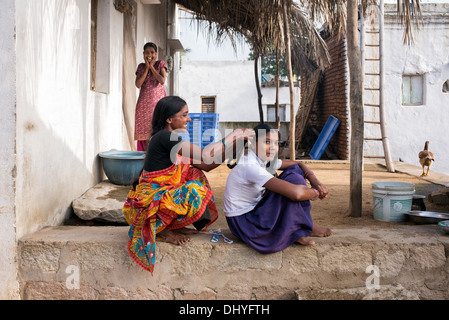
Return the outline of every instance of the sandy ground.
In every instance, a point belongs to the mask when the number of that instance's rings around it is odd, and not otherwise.
[[[312,202],[312,216],[314,223],[333,228],[372,227],[393,228],[401,224],[413,224],[412,222],[394,223],[378,221],[373,218],[373,201],[371,187],[372,182],[381,181],[396,181],[414,183],[417,194],[428,196],[432,192],[439,189],[443,186],[430,182],[419,177],[421,168],[416,167],[416,171],[409,174],[397,172],[393,173],[387,172],[384,166],[377,164],[366,164],[363,174],[363,205],[361,217],[349,217],[349,184],[350,178],[349,163],[344,161],[306,162],[307,166],[314,171],[319,180],[326,185],[330,192],[328,198]],[[217,208],[219,212],[219,219],[209,227],[209,230],[221,229],[226,235],[235,239],[228,228],[225,216],[223,212],[223,195],[228,175],[230,171],[226,165],[223,165],[206,174],[214,192]],[[72,214],[65,224],[70,225],[86,225],[91,226],[116,225],[110,222],[92,221],[84,221]],[[441,206],[430,203],[426,198],[425,203],[428,211],[449,212],[449,206]],[[115,196],[119,199],[125,199],[127,194],[127,188],[120,188]],[[438,174],[430,172],[430,176]]]
[[[415,176],[399,172],[391,173],[387,172],[384,166],[376,164],[367,164],[363,173],[363,200],[362,217],[349,217],[349,194],[350,172],[348,163],[307,163],[307,166],[314,171],[319,180],[329,188],[329,198],[322,200],[318,200],[312,203],[312,216],[314,223],[324,226],[336,228],[341,227],[346,227],[377,226],[385,228],[392,227],[396,227],[399,223],[393,223],[380,221],[373,219],[373,201],[371,187],[372,182],[381,181],[393,181],[413,183],[415,186],[416,193],[427,196],[433,191],[440,189],[443,186],[432,183]],[[217,207],[219,211],[219,220],[210,227],[213,229],[221,228],[227,230],[227,226],[223,211],[223,195],[227,177],[230,171],[225,164],[206,174],[215,193]],[[426,198],[425,203],[428,211],[449,212],[449,206],[440,206],[430,203]],[[405,222],[399,224],[414,224],[411,222]],[[418,176],[422,172],[417,172]]]

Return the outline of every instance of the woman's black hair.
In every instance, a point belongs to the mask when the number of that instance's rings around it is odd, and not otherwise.
[[[257,142],[259,138],[264,137],[273,130],[275,130],[272,126],[264,123],[261,123],[252,129],[255,131],[255,136],[253,140]],[[234,168],[237,164],[238,161],[243,154],[245,149],[247,148],[247,141],[245,141],[244,146],[241,150],[236,150],[235,157],[231,161],[235,159],[236,160],[233,164],[229,163],[227,165],[230,169]],[[271,165],[271,161],[267,163],[267,168],[272,166]],[[279,136],[280,136],[280,132],[278,131]]]
[[[155,51],[156,53],[157,51],[157,45],[151,42],[149,42],[145,44],[143,49],[144,51],[149,47],[153,48]]]
[[[168,96],[161,99],[156,105],[153,113],[152,126],[152,130],[151,135],[153,135],[165,128],[167,124],[166,120],[182,110],[183,107],[187,104],[185,100],[177,96]]]

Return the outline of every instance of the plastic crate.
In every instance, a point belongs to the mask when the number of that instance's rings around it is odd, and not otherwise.
[[[335,117],[331,115],[328,119],[319,136],[312,149],[309,154],[311,158],[315,160],[319,160],[329,143],[331,139],[338,127],[341,121]]]
[[[209,144],[218,141],[218,135],[219,113],[189,113],[191,120],[187,126],[187,133],[179,134],[184,140],[197,145],[203,148]]]
[[[202,125],[201,129],[202,135],[202,146],[203,148],[207,146],[209,144],[217,141],[218,139],[219,114],[215,113],[202,113],[201,116]]]

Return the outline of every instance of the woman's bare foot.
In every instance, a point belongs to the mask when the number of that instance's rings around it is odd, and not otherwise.
[[[326,237],[330,236],[333,232],[334,231],[329,228],[328,228],[314,224],[312,232],[308,235],[314,237]]]
[[[309,239],[306,237],[302,237],[298,239],[297,242],[302,245],[314,245],[315,243],[314,241]]]
[[[199,232],[197,230],[184,227],[183,228],[172,230],[173,232],[183,234],[183,235],[198,234]]]
[[[182,245],[186,243],[191,241],[191,239],[187,236],[181,233],[174,232],[170,230],[164,230],[157,234],[157,240],[164,242],[171,243],[177,245]]]

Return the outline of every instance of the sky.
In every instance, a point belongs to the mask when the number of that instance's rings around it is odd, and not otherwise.
[[[218,47],[213,38],[209,42],[203,30],[205,25],[200,25],[200,31],[198,32],[197,22],[191,19],[186,18],[191,16],[181,10],[180,17],[180,40],[185,49],[190,49],[190,51],[184,55],[190,60],[195,61],[229,61],[248,60],[250,49],[248,45],[242,41],[238,41],[236,51],[232,46],[231,42],[227,37]]]
[[[185,57],[192,61],[231,61],[248,60],[250,49],[248,45],[242,41],[238,42],[236,50],[232,47],[231,41],[227,38],[218,46],[213,39],[209,42],[203,31],[206,25],[201,25],[198,32],[198,23],[191,19],[191,15],[183,11],[180,11],[180,39],[185,49],[190,49],[190,52],[186,53]],[[429,3],[449,3],[449,0],[421,0],[420,4]],[[396,3],[398,0],[384,0],[384,3]]]

